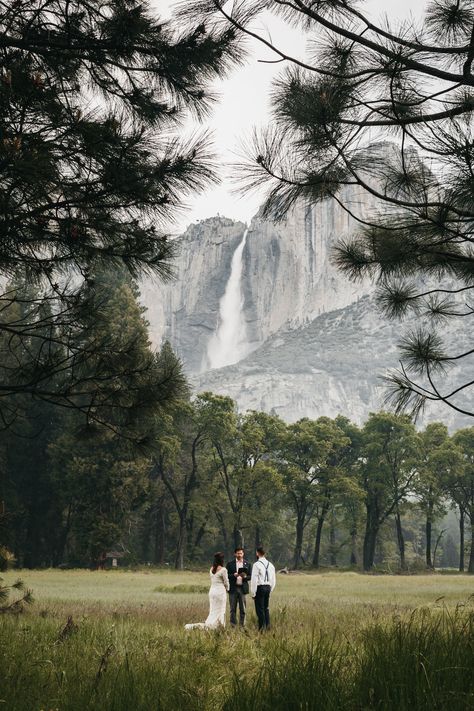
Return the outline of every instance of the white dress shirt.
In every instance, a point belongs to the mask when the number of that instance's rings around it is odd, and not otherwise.
[[[243,561],[236,558],[236,573],[237,571],[236,584],[238,586],[242,586],[243,580],[242,582],[242,577],[238,575],[241,568],[243,568]]]
[[[274,590],[276,582],[276,574],[274,565],[264,557],[261,557],[253,564],[250,585],[250,590],[252,597],[255,597],[258,585],[270,585],[272,591]]]

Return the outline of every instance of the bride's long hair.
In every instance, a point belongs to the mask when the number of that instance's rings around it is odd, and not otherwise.
[[[215,574],[217,569],[219,566],[223,567],[224,565],[224,553],[222,552],[218,552],[214,554],[214,559],[213,564],[211,569],[213,574]]]

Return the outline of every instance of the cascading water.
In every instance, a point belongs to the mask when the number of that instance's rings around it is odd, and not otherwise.
[[[237,362],[249,352],[245,321],[243,315],[243,298],[241,282],[243,263],[243,252],[245,247],[248,231],[247,227],[241,241],[232,256],[230,276],[223,296],[220,301],[219,308],[219,323],[216,331],[210,340],[207,350],[208,365],[211,369],[220,368]]]

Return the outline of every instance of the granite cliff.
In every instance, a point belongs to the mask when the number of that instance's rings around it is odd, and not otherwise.
[[[327,200],[310,208],[300,204],[290,212],[286,220],[276,223],[257,215],[248,226],[222,217],[215,217],[190,226],[176,242],[175,278],[165,286],[148,281],[142,285],[143,300],[147,307],[154,342],[158,343],[163,336],[169,338],[190,374],[205,371],[212,367],[208,351],[210,339],[218,330],[221,319],[219,306],[231,275],[232,259],[247,230],[241,257],[242,267],[240,281],[242,319],[246,345],[242,350],[243,356],[262,345],[266,339],[281,328],[296,327],[307,323],[320,314],[346,306],[373,289],[369,283],[354,285],[347,281],[331,263],[331,249],[335,240],[351,233],[355,228],[355,221],[334,201]],[[344,199],[355,212],[368,212],[356,188],[346,188]]]
[[[361,424],[369,413],[383,408],[386,390],[382,377],[391,369],[398,367],[398,344],[402,332],[414,327],[414,322],[406,321],[402,324],[382,318],[371,296],[364,296],[349,306],[320,315],[307,324],[295,329],[282,329],[273,335],[259,348],[237,364],[195,375],[192,379],[196,391],[208,390],[233,397],[242,410],[255,409],[274,413],[288,421],[324,415],[332,417],[342,414]],[[472,420],[443,405],[435,404],[428,406],[420,421],[442,420],[452,428],[472,426]],[[460,331],[457,324],[451,323],[444,330],[445,337],[455,341],[457,350],[468,350],[470,341],[468,331]],[[444,385],[447,392],[462,383],[462,371],[456,369],[448,372]],[[472,398],[468,398],[463,404],[474,409]]]
[[[222,217],[215,217],[192,225],[176,242],[175,279],[164,286],[147,281],[142,286],[143,300],[148,309],[152,338],[157,346],[163,338],[169,338],[196,390],[208,390],[231,395],[242,409],[252,408],[275,412],[288,421],[308,416],[345,414],[355,421],[362,422],[370,411],[382,408],[384,392],[380,376],[398,365],[397,343],[403,330],[411,326],[384,320],[377,311],[373,298],[373,285],[367,281],[353,285],[332,265],[331,254],[334,242],[357,229],[356,221],[332,199],[313,206],[297,205],[283,222],[275,223],[257,215],[248,226]],[[342,198],[354,213],[366,218],[378,206],[366,202],[354,187],[347,187]],[[427,413],[428,419],[443,417],[455,426],[467,423],[447,408],[432,408]],[[447,334],[459,347],[466,338],[450,323]]]

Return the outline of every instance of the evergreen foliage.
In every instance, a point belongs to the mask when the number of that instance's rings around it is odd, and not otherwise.
[[[214,179],[214,163],[206,134],[178,138],[188,114],[204,117],[212,102],[211,82],[237,60],[233,29],[218,30],[212,23],[196,25],[190,32],[159,19],[149,3],[126,0],[104,2],[69,0],[9,0],[0,7],[0,166],[0,276],[13,282],[0,297],[0,335],[3,371],[0,380],[0,426],[8,427],[15,418],[16,397],[25,393],[60,405],[79,408],[95,418],[95,402],[106,380],[122,376],[127,347],[96,338],[100,306],[95,297],[94,278],[105,270],[126,270],[133,278],[148,273],[167,279],[172,271],[173,246],[166,231],[185,203],[186,197]],[[16,349],[31,353],[18,367]],[[26,283],[35,290],[31,295],[16,287]],[[85,370],[89,373],[87,388],[81,374]],[[53,388],[44,384],[57,375]]]
[[[474,386],[464,372],[452,387],[445,384],[444,371],[455,364],[471,368],[472,342],[458,346],[437,334],[438,323],[455,319],[468,323],[473,314],[473,164],[472,113],[474,106],[474,8],[471,0],[427,0],[422,22],[375,23],[364,10],[364,4],[337,0],[281,2],[277,0],[244,0],[229,6],[209,0],[199,2],[202,18],[217,17],[244,37],[251,37],[269,52],[263,60],[287,65],[274,84],[272,97],[273,117],[269,128],[257,136],[240,171],[245,189],[269,185],[264,214],[282,218],[299,199],[311,204],[330,197],[337,201],[358,222],[359,232],[338,244],[334,260],[351,279],[369,277],[377,281],[380,308],[391,318],[412,314],[425,319],[402,339],[400,369],[388,375],[388,399],[400,410],[418,414],[429,401],[440,401],[457,410],[473,415],[467,396]],[[260,30],[258,20],[266,13],[275,14],[297,28],[308,45],[307,55],[291,55]],[[357,204],[345,202],[345,186],[358,186],[372,212],[362,214]]]
[[[99,272],[88,286],[98,306],[88,332],[77,335],[83,350],[94,352],[94,358],[77,359],[73,372],[76,382],[82,384],[77,399],[66,411],[57,409],[55,399],[33,398],[28,394],[17,395],[11,409],[12,423],[0,432],[0,454],[3,464],[0,480],[0,501],[2,516],[2,538],[13,550],[22,566],[59,565],[66,559],[96,566],[105,552],[120,541],[137,508],[142,506],[147,494],[151,452],[156,440],[156,422],[177,397],[185,395],[186,387],[180,363],[166,343],[158,354],[151,351],[143,311],[138,302],[138,292],[127,273]],[[25,350],[24,339],[16,352],[17,364],[30,363],[31,351]],[[60,374],[56,374],[43,386],[53,393],[60,384]]]
[[[28,589],[26,587],[22,580],[18,580],[10,585],[4,585],[1,577],[0,580],[0,614],[10,613],[11,614],[18,614],[22,612],[25,605],[32,604],[33,600],[32,592]]]

